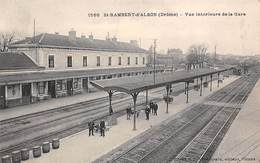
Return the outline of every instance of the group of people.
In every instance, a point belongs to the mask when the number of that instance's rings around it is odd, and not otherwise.
[[[146,106],[145,111],[146,116],[146,120],[150,120],[149,119],[150,112],[152,112],[152,114],[157,116],[158,106],[158,104],[156,103],[150,102],[150,104]]]
[[[152,113],[153,114],[157,116],[158,106],[158,104],[156,103],[151,102],[150,105],[150,106]]]
[[[105,137],[105,127],[106,129],[105,121],[103,120],[101,120],[100,123],[95,125],[94,121],[92,121],[88,122],[89,134],[89,136],[94,136],[94,131],[95,129],[98,133],[98,130],[100,130],[101,136]],[[158,106],[158,104],[151,101],[149,105],[146,106],[145,111],[146,116],[146,120],[150,120],[149,119],[150,112],[152,112],[152,114],[157,116]],[[131,114],[133,114],[132,112],[131,105],[129,105],[129,108],[128,106],[126,110],[127,116],[127,120],[130,120]]]
[[[101,119],[100,124],[97,124],[95,125],[94,121],[88,122],[89,134],[90,137],[91,135],[94,136],[94,129],[96,129],[96,131],[100,130],[101,136],[105,137],[103,136],[105,136],[105,131],[106,125],[105,127],[105,122],[106,121],[102,120]]]
[[[158,106],[158,104],[151,101],[149,105],[146,106],[145,111],[146,116],[146,120],[150,120],[149,119],[150,112],[152,112],[152,114],[157,116]],[[129,104],[129,105],[126,109],[127,120],[130,120],[131,116],[133,113],[132,109],[131,108],[131,104]],[[139,110],[137,113],[137,117],[139,117]]]

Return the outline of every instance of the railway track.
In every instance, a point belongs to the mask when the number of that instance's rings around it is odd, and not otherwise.
[[[32,118],[24,119],[20,124],[21,120],[15,121],[14,122],[16,123],[11,123],[10,125],[12,126],[5,126],[0,129],[2,130],[0,133],[0,138],[4,136],[11,136],[12,133],[19,134],[19,132],[26,131],[24,130],[31,129],[29,130],[35,129],[35,127],[43,125],[47,125],[52,123],[56,121],[65,119],[68,120],[72,119],[81,118],[82,116],[86,116],[90,114],[94,114],[93,115],[101,111],[105,111],[108,106],[107,104],[101,104],[101,105],[94,104],[92,105],[88,105],[80,109],[76,112],[75,111],[67,113],[68,112],[63,113],[59,112],[61,114],[55,115],[47,115],[43,114],[42,116],[30,117]],[[115,105],[117,105],[124,102],[128,101],[128,99],[117,101],[112,103]],[[15,126],[15,128],[9,128],[12,127],[17,123],[21,125],[19,126]],[[89,108],[85,108],[85,107],[87,107]]]
[[[46,117],[51,116],[54,114],[60,114],[60,113],[72,111],[82,109],[83,107],[87,107],[90,105],[100,104],[101,102],[108,101],[108,97],[103,97],[95,99],[94,99],[77,103],[60,107],[34,113],[24,115],[8,119],[0,121],[0,126],[1,130],[6,124],[8,128],[13,126],[9,126],[13,123],[15,125],[19,124],[19,121],[23,122],[25,120],[31,118],[37,118],[35,119],[41,118],[44,116]],[[113,96],[113,100],[121,99],[122,98],[127,97],[127,95],[122,93],[118,93],[120,94],[116,94]]]
[[[15,150],[18,150],[24,148],[30,148],[36,145],[40,145],[42,142],[51,140],[54,138],[63,138],[81,131],[87,128],[87,123],[91,120],[97,120],[102,119],[108,116],[108,102],[104,104],[104,101],[108,101],[108,97],[103,97],[96,99],[82,102],[45,111],[25,115],[1,121],[0,122],[0,157],[10,153]],[[125,114],[125,109],[128,105],[129,101],[133,100],[125,94],[120,93],[113,96],[112,104],[114,108],[119,108],[113,112],[115,116],[120,116]],[[140,96],[138,99],[137,105],[142,105],[144,98]],[[160,98],[156,98],[153,100],[160,100]],[[157,93],[152,91],[151,93]]]
[[[232,99],[231,103],[235,103],[233,107],[223,107],[222,111],[218,113],[210,123],[191,141],[178,155],[172,162],[173,163],[177,163],[198,162],[206,162],[210,161],[211,157],[220,141],[221,141],[232,122],[235,118],[239,111],[240,110],[239,105],[244,103],[249,93],[253,87],[248,84],[244,87],[242,91]]]
[[[94,162],[116,162],[120,163],[153,162],[171,162],[185,147],[195,136],[201,132],[206,125],[210,122],[213,124],[217,124],[212,121],[217,116],[223,117],[220,120],[220,121],[226,118],[230,119],[234,118],[238,111],[234,111],[231,109],[223,109],[223,106],[215,106],[202,104],[194,105],[192,109],[188,109],[185,113],[178,117],[172,120],[167,124],[160,127],[157,131],[138,142],[133,143],[133,145],[128,145],[128,149],[122,152],[115,152],[115,154],[108,154],[110,158],[101,157]],[[245,76],[243,78],[236,80],[207,98],[206,100],[225,103],[233,103],[244,102],[248,94],[251,90],[255,83],[245,82],[248,80]],[[250,90],[241,97],[239,93],[243,94],[243,90]],[[216,125],[213,129],[220,126]]]
[[[141,159],[135,162],[164,162],[162,161],[169,162],[172,158],[170,157],[174,156],[170,153],[178,153],[178,151],[182,148],[184,144],[188,142],[192,139],[193,135],[197,134],[202,128],[204,124],[206,124],[219,112],[221,108],[219,107],[215,107],[204,105],[199,105],[198,104],[199,108],[203,108],[201,112],[192,115],[196,116],[186,123],[180,128],[176,130],[171,130],[171,127],[167,128],[171,134],[162,141],[155,147],[154,147],[147,153],[140,158]],[[228,96],[223,96],[217,101],[222,101],[224,97],[226,101],[230,100],[226,97]],[[172,133],[172,131],[176,131]],[[237,90],[238,88],[234,89]]]
[[[11,128],[7,131],[1,131],[0,138],[0,156],[2,156],[11,153],[12,151],[24,148],[30,148],[36,145],[40,145],[43,141],[49,141],[53,138],[57,137],[62,138],[81,131],[87,128],[87,122],[91,120],[96,120],[104,118],[109,115],[107,110],[109,104],[100,104],[97,106],[90,106],[88,102],[88,109],[75,109],[77,110],[81,110],[74,113],[67,114],[63,114],[58,116],[51,115],[49,119],[45,119],[44,121],[38,120],[41,121],[27,126],[25,125],[18,128]],[[125,109],[128,104],[129,98],[125,98],[113,102],[113,107],[118,108],[115,112],[115,116],[121,115],[125,113]],[[46,117],[44,113],[42,116],[37,113],[35,116],[43,118]],[[18,117],[18,123],[22,119],[26,118],[26,116]],[[138,105],[142,105],[142,98],[139,98]],[[15,119],[10,120],[10,124],[16,123]],[[57,110],[61,113],[62,108]],[[33,115],[28,116],[35,119]],[[49,116],[50,112],[47,112],[48,117]],[[67,109],[67,107],[64,108]]]
[[[40,145],[43,141],[49,141],[54,138],[63,138],[81,131],[87,128],[87,122],[91,120],[96,120],[104,118],[108,115],[108,104],[100,104],[106,100],[108,100],[106,96],[98,99],[87,101],[54,109],[36,113],[9,119],[8,120],[0,121],[0,156],[6,155],[11,153],[12,151],[17,150],[24,148],[30,148],[36,145]],[[118,94],[113,96],[113,106],[115,107],[122,108],[115,111],[115,116],[122,116],[125,112],[125,108],[127,105],[130,98],[126,98],[127,95],[123,94]],[[183,90],[178,93],[185,92]],[[91,105],[99,105],[95,107]],[[156,93],[154,90],[152,93]],[[192,114],[191,116],[187,118],[191,118]]]

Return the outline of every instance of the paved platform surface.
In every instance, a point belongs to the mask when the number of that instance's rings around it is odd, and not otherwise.
[[[118,117],[118,124],[114,126],[107,131],[105,137],[101,137],[99,133],[96,133],[95,136],[88,136],[88,130],[86,130],[61,140],[61,145],[60,149],[56,150],[51,150],[51,152],[47,154],[43,154],[40,158],[34,158],[30,157],[31,159],[25,162],[32,163],[56,163],[60,162],[65,163],[89,163],[93,161],[99,157],[114,149],[122,144],[144,132],[148,129],[154,127],[192,104],[198,102],[211,93],[208,88],[203,90],[203,96],[199,96],[199,91],[195,91],[193,90],[189,92],[190,98],[189,104],[186,104],[186,95],[183,93],[176,97],[175,97],[173,102],[169,106],[169,114],[165,114],[166,106],[166,102],[162,101],[158,103],[159,107],[158,116],[151,115],[149,121],[145,120],[145,115],[141,113],[137,120],[137,130],[135,131],[132,130],[133,126],[133,118],[130,120],[126,120],[126,116]],[[235,80],[235,77],[231,77],[224,80],[223,84],[220,84],[219,89],[234,80]],[[215,80],[213,83],[213,89],[214,91],[218,90],[217,85]],[[148,94],[151,96],[159,96],[156,94]],[[159,95],[162,97],[162,94]]]
[[[211,163],[217,163],[215,162],[221,163],[225,162],[226,163],[230,162],[230,163],[234,162],[247,163],[260,163],[260,82],[259,80],[243,106],[237,117],[234,121],[221,143],[212,157]]]

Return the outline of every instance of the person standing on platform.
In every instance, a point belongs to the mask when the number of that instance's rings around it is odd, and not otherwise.
[[[127,120],[130,120],[131,114],[131,105],[129,105],[126,110],[127,116]]]
[[[156,102],[154,105],[154,115],[156,115],[157,117],[158,105]]]
[[[101,136],[103,136],[104,138],[105,134],[105,121],[103,119],[100,123],[100,128]]]
[[[151,101],[149,105],[151,112],[152,110],[152,115],[154,112],[154,106],[153,108],[154,105],[152,101]]]
[[[149,119],[150,110],[149,105],[147,105],[145,111],[146,116],[146,120],[150,120]]]
[[[126,109],[127,120],[129,120],[129,115],[128,106]]]
[[[90,137],[91,135],[94,136],[94,132],[93,134],[94,130],[94,122],[93,121],[89,122],[88,121],[89,134]]]

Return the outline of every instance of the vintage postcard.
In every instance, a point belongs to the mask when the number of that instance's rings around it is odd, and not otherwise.
[[[0,0],[0,163],[140,163],[253,163],[260,163],[260,85],[259,81],[260,73],[260,0],[87,0]]]

